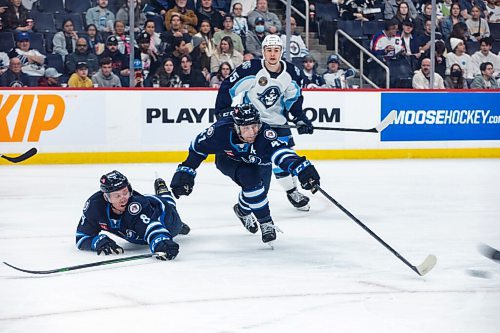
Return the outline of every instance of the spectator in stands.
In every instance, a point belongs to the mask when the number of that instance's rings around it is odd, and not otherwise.
[[[472,60],[474,75],[480,74],[480,68],[479,70],[480,64],[485,62],[489,62],[493,64],[494,72],[493,76],[496,77],[500,76],[500,56],[496,55],[491,51],[493,40],[491,37],[486,37],[481,40],[480,45],[480,50],[476,52],[471,56]]]
[[[96,74],[92,75],[92,80],[93,84],[99,87],[121,87],[121,83],[119,77],[113,73],[112,62],[110,58],[101,58],[99,64],[100,68]]]
[[[174,40],[174,50],[170,53],[165,55],[161,61],[160,59],[160,63],[162,63],[164,58],[168,57],[172,59],[174,64],[174,68],[179,72],[177,72],[179,75],[181,68],[181,62],[182,58],[186,55],[190,55],[190,49],[184,39],[180,37],[176,37]],[[192,64],[192,59],[190,56],[190,58]],[[194,66],[195,68],[199,66]],[[156,73],[156,68],[155,71]]]
[[[198,22],[202,22],[204,19],[208,19],[211,23],[213,32],[217,32],[223,28],[223,17],[220,12],[213,8],[212,4],[212,0],[201,0],[201,5],[196,14],[198,18]]]
[[[328,57],[327,62],[327,70],[322,76],[325,82],[324,88],[335,88],[337,89],[348,88],[348,85],[346,79],[351,76],[353,76],[352,70],[346,71],[340,68],[340,60],[338,56],[333,54]]]
[[[76,68],[77,64],[81,62],[85,62],[88,68],[89,74],[90,76],[97,72],[98,68],[98,58],[95,54],[91,52],[88,46],[87,40],[84,37],[78,38],[76,45],[76,51],[68,55],[65,62],[66,73],[70,74],[76,72]]]
[[[471,89],[498,89],[499,87],[496,80],[493,76],[494,70],[492,62],[485,62],[480,65],[481,74],[476,75],[471,85]]]
[[[79,62],[76,66],[76,71],[70,77],[68,81],[68,87],[77,88],[89,88],[93,87],[93,84],[91,80],[88,75],[88,68],[87,63],[83,62]]]
[[[303,68],[301,72],[302,82],[302,88],[317,88],[325,86],[325,81],[323,77],[316,72],[316,63],[314,58],[310,55],[306,55],[303,59]]]
[[[175,6],[166,13],[165,18],[165,22],[166,30],[171,30],[170,24],[171,18],[173,14],[177,14],[180,18],[184,25],[184,29],[186,29],[188,34],[193,35],[197,33],[198,18],[193,10],[186,8],[187,0],[175,0]]]
[[[425,25],[427,20],[431,20],[432,10],[432,4],[429,2],[424,4],[422,13],[418,15],[415,19],[414,25],[415,33],[419,35],[423,35],[425,31]],[[440,28],[439,27],[439,22],[436,16],[436,29]]]
[[[232,70],[232,69],[231,65],[227,62],[222,62],[219,67],[218,71],[216,73],[212,78],[210,81],[210,87],[215,88],[219,88],[221,83],[231,74]]]
[[[264,19],[265,25],[265,30],[271,34],[275,34],[282,30],[281,22],[277,15],[273,13],[268,10],[268,4],[267,0],[257,0],[257,4],[255,10],[249,13],[248,18],[248,22],[251,29],[255,28],[256,24],[256,19],[260,17]]]
[[[228,36],[222,37],[222,39],[214,54],[211,57],[211,65],[210,72],[214,73],[218,71],[220,65],[224,62],[226,62],[230,64],[232,68],[238,67],[243,61],[243,55],[238,51],[234,49],[232,38]]]
[[[164,51],[162,47],[161,42],[160,34],[155,31],[156,29],[156,25],[155,21],[149,19],[145,21],[144,27],[144,31],[148,33],[151,37],[150,44],[150,49],[158,54],[159,54]]]
[[[29,76],[22,72],[22,64],[19,58],[15,57],[10,59],[9,65],[9,69],[4,73],[0,77],[0,86],[5,87],[22,87],[29,86]]]
[[[487,12],[488,12],[487,17],[489,23],[500,23],[500,2],[497,0],[487,0],[486,8]]]
[[[440,74],[442,78],[445,78],[446,72],[446,58],[444,54],[445,54],[446,50],[445,43],[441,40],[436,40],[435,43],[435,73],[436,73]],[[426,58],[430,58],[430,47],[426,52],[422,54],[421,59]]]
[[[234,6],[236,3],[240,3],[242,8],[241,12],[241,16],[245,18],[247,18],[250,12],[254,10],[256,7],[256,0],[233,0],[231,1],[231,5],[233,8],[233,12],[234,10]]]
[[[38,86],[43,87],[61,87],[61,85],[59,81],[59,78],[63,75],[57,71],[58,70],[52,67],[50,67],[45,70],[44,76],[39,79],[38,82]]]
[[[137,32],[140,31],[146,21],[146,14],[142,11],[141,0],[135,0],[134,11],[134,27],[133,31]],[[116,13],[116,20],[122,21],[126,27],[126,30],[129,31],[130,30],[129,23],[129,0],[122,0],[123,3]]]
[[[8,56],[7,53],[3,52],[0,52],[0,75],[1,75],[7,71],[9,67],[10,61]]]
[[[114,34],[116,37],[118,41],[118,49],[122,54],[129,55],[131,51],[130,40],[130,38],[128,34],[127,35],[125,29],[125,24],[124,22],[120,20],[116,20],[114,23]]]
[[[252,53],[255,58],[262,58],[262,43],[264,39],[268,33],[265,29],[265,20],[261,17],[256,17],[253,30],[249,30],[246,40],[246,48],[248,52]]]
[[[241,39],[239,35],[233,32],[233,27],[234,23],[233,21],[233,17],[229,15],[224,17],[223,24],[224,29],[219,31],[214,34],[213,39],[214,45],[217,47],[223,38],[223,37],[227,36],[231,38],[234,46],[234,49],[242,54],[244,51],[244,47]]]
[[[459,64],[453,64],[450,70],[450,74],[446,76],[445,81],[445,87],[448,89],[468,89],[467,83],[463,75],[463,71]]]
[[[21,2],[24,7],[28,10],[31,11],[33,7],[34,4],[38,1],[40,0],[22,0]]]
[[[216,48],[213,41],[213,36],[211,26],[211,24],[209,20],[205,18],[201,21],[198,33],[193,36],[201,39],[201,40],[205,42],[206,46],[205,52],[208,57],[212,57],[210,56],[215,52]]]
[[[233,16],[233,32],[240,36],[244,48],[246,48],[246,36],[249,30],[246,16],[243,16],[243,6],[241,2],[234,2],[232,6],[232,11],[231,15]]]
[[[412,19],[416,18],[418,14],[416,9],[413,3],[413,1],[409,0],[384,0],[384,19],[389,20],[396,16],[401,3],[405,3],[407,4],[407,8],[409,11],[409,15]]]
[[[195,36],[193,38],[193,42],[194,48],[190,55],[192,59],[193,64],[193,68],[200,69],[205,76],[210,76],[211,57],[207,55],[207,50],[208,50],[206,41],[200,38]]]
[[[300,58],[301,61],[304,56],[309,55],[309,50],[306,45],[300,34],[296,32],[296,21],[292,16],[290,19],[291,30],[290,47],[290,56],[293,63],[294,58]],[[283,31],[281,35],[281,40],[282,38],[283,45],[287,46],[287,37],[285,32]],[[285,49],[283,52],[282,58],[286,60],[287,54],[286,46]]]
[[[415,89],[430,89],[431,67],[431,60],[428,58],[424,58],[421,63],[421,69],[416,71],[414,75],[412,81],[412,87]],[[433,89],[444,89],[444,82],[442,77],[438,73],[434,73],[434,82]]]
[[[155,75],[154,74],[153,82],[158,82],[160,87],[165,87],[174,88],[181,87],[182,83],[179,76],[175,72],[174,64],[171,58],[166,58],[163,62],[161,67],[160,67]]]
[[[75,52],[76,48],[76,42],[78,38],[77,32],[74,29],[74,22],[70,19],[64,19],[62,27],[62,31],[57,32],[54,36],[52,41],[53,45],[53,53],[61,55],[64,61],[66,56],[71,53]]]
[[[22,71],[29,76],[43,76],[45,69],[44,63],[46,57],[37,50],[31,48],[30,43],[30,34],[27,32],[19,32],[16,36],[16,46],[18,47],[12,49],[8,54],[9,58],[11,59],[15,57],[20,58],[22,66]]]
[[[396,13],[393,18],[395,18],[399,23],[398,27],[399,27],[400,32],[403,28],[403,24],[405,21],[410,22],[412,23],[412,27],[413,27],[413,19],[411,15],[409,10],[409,6],[408,2],[404,1],[401,1],[398,5]],[[411,0],[410,3],[412,3]]]
[[[468,28],[470,39],[471,41],[478,42],[483,38],[490,36],[490,31],[488,23],[486,19],[480,17],[481,11],[478,6],[473,6],[471,10],[471,14],[470,18],[466,20],[466,24]]]
[[[454,25],[460,22],[465,22],[464,18],[462,17],[461,12],[460,4],[458,3],[452,3],[450,11],[450,15],[441,21],[441,29],[444,41],[445,40],[447,40],[450,36],[452,29]]]
[[[386,20],[384,24],[384,29],[382,32],[375,34],[372,38],[370,48],[372,53],[381,59],[387,62],[389,59],[394,58],[397,54],[401,53],[404,49],[402,45],[401,37],[397,31],[398,27],[398,22],[394,19]]]
[[[143,78],[145,81],[148,80],[149,73],[153,71],[153,74],[160,65],[161,64],[156,64],[159,58],[157,53],[149,49],[150,43],[150,37],[147,32],[143,31],[139,35],[137,39],[138,46],[135,50],[134,54],[136,59],[138,59],[142,64],[141,66],[143,74]]]
[[[428,50],[430,49],[431,43],[432,24],[432,20],[426,20],[425,22],[424,29],[424,33],[421,35],[419,35],[419,48],[420,52],[424,53]],[[442,37],[440,33],[436,31],[435,36],[437,40],[441,39]]]
[[[130,69],[128,57],[118,51],[118,41],[116,36],[112,35],[107,38],[106,43],[106,50],[101,54],[100,58],[110,57],[112,61],[113,72],[120,78],[122,87],[123,86],[129,87],[129,77]]]
[[[379,8],[375,8],[375,0],[343,0],[339,1],[340,7],[340,17],[344,20],[354,20],[369,21],[374,19],[374,14],[377,10],[379,12],[382,10]]]
[[[461,14],[465,20],[471,18],[472,10],[473,6],[477,6],[480,8],[480,12],[481,12],[480,16],[484,18],[487,14],[487,11],[485,3],[483,0],[459,0],[460,6],[462,10]]]
[[[469,40],[468,31],[467,25],[463,22],[457,22],[452,28],[452,32],[451,30],[450,36],[446,41],[446,48],[450,53],[451,51],[451,46],[450,42],[451,38],[456,38],[460,39],[464,41],[464,43]]]
[[[93,53],[97,55],[101,55],[105,48],[105,44],[100,33],[97,31],[97,27],[93,24],[89,24],[86,28],[87,37],[86,35],[89,50]]]
[[[189,34],[187,29],[184,29],[182,20],[180,15],[176,13],[173,13],[170,18],[170,30],[162,34],[162,39],[166,44],[165,52],[168,53],[174,51],[174,43],[176,38],[181,38],[187,43],[191,43],[191,37]],[[192,44],[190,50],[192,52]]]
[[[113,27],[115,19],[115,14],[108,9],[108,0],[97,0],[97,6],[88,9],[86,13],[86,24],[94,24],[97,28],[98,31],[103,32],[109,32],[109,33],[113,32]]]
[[[417,59],[419,59],[421,55],[421,52],[419,48],[419,41],[417,37],[413,33],[413,29],[414,27],[413,22],[407,20],[402,22],[402,32],[401,36],[402,44],[405,50],[405,54],[408,56],[412,56]]]
[[[452,52],[447,53],[446,60],[446,68],[447,66],[446,74],[449,75],[451,66],[455,63],[461,65],[464,72],[464,77],[467,79],[472,79],[474,72],[472,63],[472,59],[469,55],[465,53],[465,44],[462,39],[454,38],[450,38],[451,50]]]
[[[10,4],[3,14],[4,26],[4,30],[8,31],[23,32],[31,32],[34,26],[34,22],[31,18],[27,9],[22,5],[21,0],[11,0]]]
[[[180,78],[182,82],[183,87],[208,87],[208,82],[202,72],[196,69],[192,68],[192,61],[190,55],[184,55],[181,59],[181,65]]]

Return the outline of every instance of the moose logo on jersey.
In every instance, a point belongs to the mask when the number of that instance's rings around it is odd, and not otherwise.
[[[280,96],[280,91],[278,87],[274,86],[268,88],[261,93],[257,94],[258,98],[261,102],[266,108],[270,108],[271,107],[276,103]]]

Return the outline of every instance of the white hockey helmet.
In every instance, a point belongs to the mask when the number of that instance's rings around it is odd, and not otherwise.
[[[281,38],[277,35],[270,34],[265,37],[262,43],[262,53],[264,53],[264,49],[267,47],[275,46],[279,46],[283,51],[283,43]]]

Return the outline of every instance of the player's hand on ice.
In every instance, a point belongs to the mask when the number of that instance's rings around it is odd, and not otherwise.
[[[178,198],[183,195],[188,196],[192,192],[194,185],[194,180],[196,175],[196,171],[189,167],[185,166],[181,164],[178,167],[172,179],[170,186],[175,197]]]
[[[117,254],[124,253],[124,249],[117,244],[116,243],[116,242],[105,235],[99,235],[94,240],[92,245],[95,249],[98,255],[102,253],[106,254],[104,255],[109,255],[113,253]]]
[[[305,158],[306,157],[301,157],[291,165],[291,169],[293,174],[297,176],[302,188],[306,190],[311,190],[314,194],[316,191],[315,187],[320,185],[320,177],[317,171],[310,161]]]
[[[155,253],[161,252],[165,254],[156,256],[157,259],[162,260],[172,260],[178,255],[179,251],[179,246],[177,243],[170,239],[165,239],[158,243],[155,248]]]
[[[313,124],[312,123],[307,117],[304,113],[302,115],[294,119],[293,121],[297,126],[297,130],[299,135],[304,134],[313,134],[314,130]]]

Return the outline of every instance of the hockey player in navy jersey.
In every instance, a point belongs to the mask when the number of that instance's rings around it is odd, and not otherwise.
[[[219,90],[216,102],[216,109],[219,114],[226,115],[234,104],[233,99],[237,100],[242,98],[243,103],[251,103],[259,110],[263,122],[268,123],[278,134],[279,139],[288,143],[288,147],[294,147],[294,142],[290,129],[277,128],[272,126],[287,124],[289,115],[298,127],[298,134],[313,134],[313,127],[311,121],[307,118],[302,109],[303,97],[301,91],[301,74],[299,69],[292,63],[282,60],[283,44],[281,38],[276,35],[267,35],[262,44],[263,59],[247,61],[235,69],[231,75],[223,81]],[[276,166],[273,171],[278,181],[287,193],[287,197],[293,206],[300,210],[309,210],[309,198],[297,190],[296,180],[288,171]]]
[[[95,251],[98,255],[102,253],[106,255],[123,253],[125,251],[116,242],[106,235],[99,232],[106,231],[132,243],[148,245],[152,253],[165,253],[156,258],[163,260],[170,260],[175,258],[179,251],[179,246],[172,238],[178,234],[188,234],[191,228],[182,222],[177,212],[175,202],[164,181],[159,177],[154,184],[156,195],[143,195],[133,190],[127,178],[121,173],[115,170],[102,176],[100,180],[100,190],[92,195],[86,202],[76,232],[76,245],[78,249]]]
[[[241,187],[238,203],[233,207],[235,213],[248,231],[255,234],[260,226],[263,242],[267,243],[276,239],[276,230],[270,212],[267,195],[271,178],[273,164],[298,177],[302,187],[307,190],[315,191],[320,179],[315,167],[305,157],[300,157],[283,141],[278,138],[278,134],[267,124],[262,122],[259,112],[252,104],[242,104],[235,106],[231,117],[224,117],[202,132],[191,143],[187,159],[177,168],[170,185],[173,193],[177,198],[183,195],[188,195],[192,192],[197,168],[206,159],[209,154],[215,154],[216,167],[225,175],[229,177]]]

